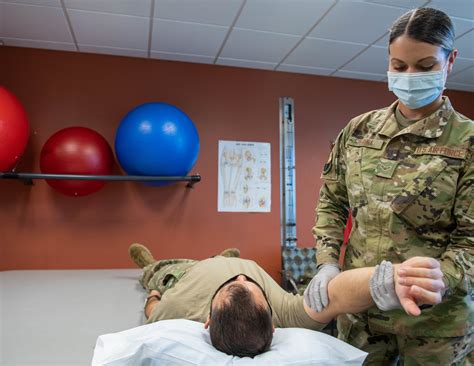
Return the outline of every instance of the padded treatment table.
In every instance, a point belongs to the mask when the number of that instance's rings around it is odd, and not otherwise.
[[[67,366],[90,365],[96,340],[99,335],[121,331],[144,324],[143,307],[145,292],[138,283],[137,279],[142,270],[136,269],[123,269],[119,270],[42,270],[8,271],[0,272],[0,366],[56,365]]]

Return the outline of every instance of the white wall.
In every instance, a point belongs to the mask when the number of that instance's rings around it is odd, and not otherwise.
[[[0,272],[0,366],[54,365],[69,366],[90,365],[96,340],[99,335],[128,329],[143,324],[143,304],[146,294],[137,281],[140,270],[80,270],[10,271]]]

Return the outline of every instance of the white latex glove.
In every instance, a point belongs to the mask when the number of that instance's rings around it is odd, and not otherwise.
[[[328,306],[329,301],[328,296],[328,283],[336,276],[340,273],[339,265],[335,264],[323,264],[319,269],[318,273],[315,275],[307,287],[304,293],[304,299],[307,305],[312,309],[320,313],[324,308]]]

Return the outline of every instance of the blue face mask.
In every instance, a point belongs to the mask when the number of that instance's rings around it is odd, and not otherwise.
[[[437,71],[410,73],[398,72],[387,72],[388,80],[388,87],[399,99],[406,106],[411,109],[417,109],[425,106],[437,99],[444,89],[446,79],[445,68],[441,70]]]

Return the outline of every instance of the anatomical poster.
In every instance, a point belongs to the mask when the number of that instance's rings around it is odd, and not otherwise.
[[[218,148],[218,212],[270,212],[271,208],[271,158],[270,154],[271,148],[270,143],[256,142],[232,141],[224,141],[220,140]]]

